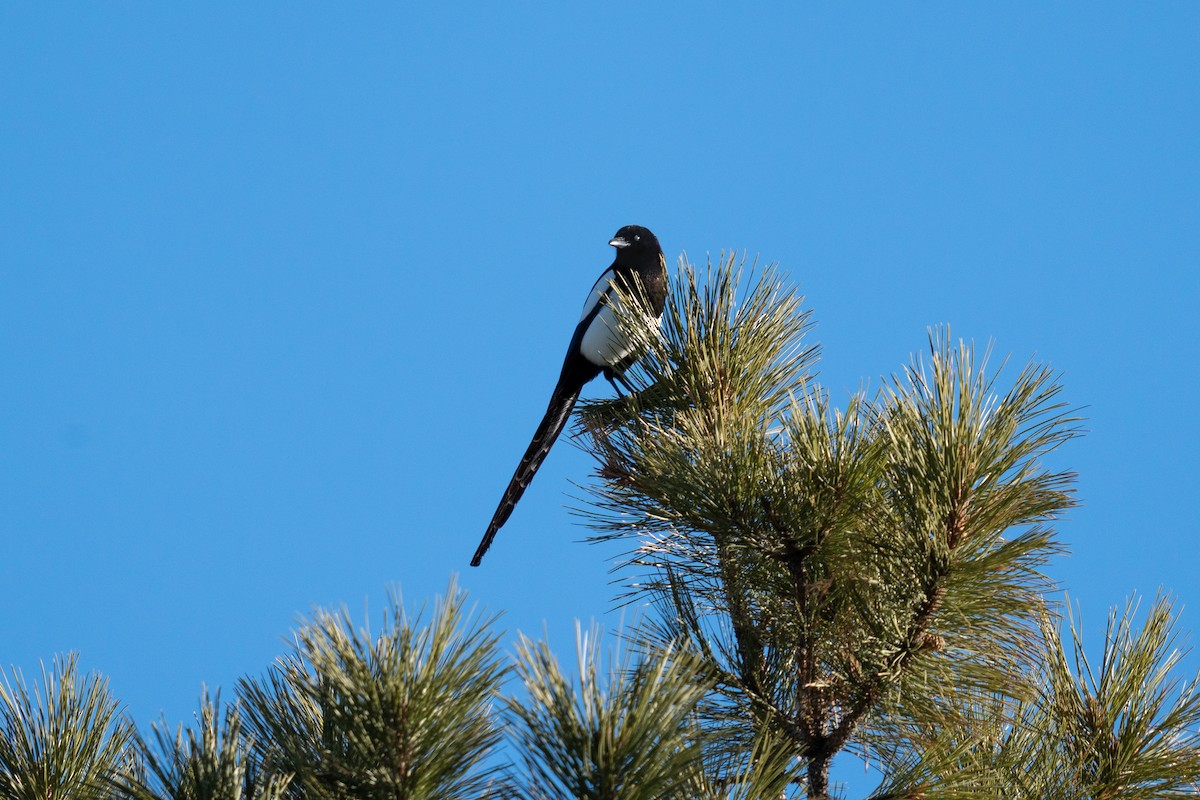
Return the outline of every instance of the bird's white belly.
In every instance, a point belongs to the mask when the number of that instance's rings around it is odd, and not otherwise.
[[[618,325],[614,306],[620,305],[615,296],[610,296],[608,301],[598,312],[585,332],[580,343],[580,354],[595,366],[610,367],[619,363],[633,352],[633,347],[627,336],[623,334]]]

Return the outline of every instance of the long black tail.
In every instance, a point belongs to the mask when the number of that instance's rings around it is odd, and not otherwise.
[[[512,478],[472,559],[471,566],[479,566],[484,555],[488,551],[497,532],[505,523],[554,443],[565,426],[582,389],[582,384],[563,375],[553,393],[547,411]]]

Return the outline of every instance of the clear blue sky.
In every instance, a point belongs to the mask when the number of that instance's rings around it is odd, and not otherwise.
[[[552,454],[480,570],[466,563],[543,409],[586,291],[611,258],[608,237],[627,222],[652,227],[671,258],[735,248],[781,264],[807,294],[824,348],[822,379],[841,395],[900,367],[939,322],[1020,362],[1037,356],[1063,372],[1069,402],[1087,408],[1089,436],[1064,448],[1056,465],[1078,470],[1081,506],[1060,529],[1073,551],[1050,568],[1081,603],[1091,636],[1128,593],[1172,589],[1186,606],[1183,626],[1198,629],[1195,353],[1200,257],[1200,6],[1194,3],[810,4],[730,11],[717,4],[432,4],[417,10],[394,4],[128,4],[0,5],[0,588],[0,662],[36,674],[39,660],[76,649],[85,668],[103,671],[136,720],[190,718],[202,683],[224,687],[267,668],[297,616],[317,605],[380,609],[393,582],[414,602],[442,590],[452,573],[512,631],[548,632],[566,654],[576,617],[616,624],[607,550],[588,545],[567,507],[591,472],[589,457],[563,442]]]

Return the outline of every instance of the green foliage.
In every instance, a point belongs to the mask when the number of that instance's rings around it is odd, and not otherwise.
[[[0,797],[4,800],[51,800],[55,798],[70,798],[74,800],[100,800],[107,797],[109,779],[121,769],[124,750],[132,731],[118,716],[118,704],[108,691],[107,680],[97,675],[79,676],[77,669],[77,656],[72,654],[55,660],[49,672],[43,665],[41,687],[29,686],[18,671],[0,680]]]
[[[738,748],[710,747],[701,768],[694,773],[694,782],[684,797],[699,800],[777,800],[787,797],[792,788],[802,782],[802,764],[795,756],[791,741],[768,728],[763,728],[753,740]]]
[[[884,646],[875,661],[878,706],[860,740],[869,754],[880,739],[892,747],[909,721],[932,720],[944,728],[963,707],[973,715],[978,696],[1002,695],[1021,700],[1031,692],[1027,679],[1039,651],[1042,596],[1051,586],[1040,570],[1047,557],[1058,550],[1048,523],[1071,505],[1071,473],[1047,471],[1039,465],[1044,456],[1076,432],[1058,397],[1061,390],[1046,367],[1027,365],[1003,393],[970,348],[934,336],[928,365],[916,363],[893,382],[876,412],[885,461],[882,484],[885,502],[876,512],[876,524],[863,529],[858,592],[876,625],[870,638]]]
[[[464,611],[465,597],[452,583],[445,598],[436,602],[429,624],[422,626],[420,615],[411,621],[395,595],[380,634],[354,628],[347,614],[319,611],[296,632],[296,648],[262,679],[245,679],[238,684],[245,705],[247,730],[254,736],[254,751],[269,771],[293,775],[289,796],[301,798],[368,798],[448,800],[480,796],[487,788],[494,772],[485,761],[501,734],[491,709],[506,669],[501,663],[491,619],[480,619]]]
[[[1076,622],[1069,618],[1070,641],[1064,643],[1057,618],[1042,615],[1043,644],[1034,681],[1037,691],[1030,700],[1016,705],[985,697],[976,698],[966,723],[953,728],[928,727],[905,738],[911,749],[896,752],[881,765],[890,778],[875,799],[978,800],[1002,797],[1018,800],[1178,800],[1200,796],[1200,674],[1184,685],[1174,676],[1184,653],[1173,646],[1175,616],[1169,601],[1160,596],[1152,606],[1139,629],[1135,629],[1136,602],[1112,612],[1098,668],[1089,663]]]
[[[290,781],[287,776],[263,775],[248,755],[239,713],[236,708],[227,706],[222,724],[219,698],[210,699],[205,689],[197,719],[199,730],[188,728],[185,739],[183,727],[179,725],[173,737],[166,722],[153,725],[154,745],[136,735],[136,743],[141,775],[122,775],[115,781],[121,797],[130,800],[281,800]]]
[[[1040,693],[1036,701],[1024,710],[1004,750],[1006,775],[1030,799],[1048,796],[1078,800],[1165,800],[1200,796],[1200,674],[1182,686],[1174,674],[1184,653],[1175,647],[1175,615],[1170,600],[1160,596],[1151,606],[1140,629],[1135,631],[1136,600],[1110,613],[1100,664],[1093,667],[1085,654],[1081,632],[1073,619],[1069,620],[1070,648],[1062,640],[1058,626],[1047,620],[1044,626],[1046,649]]]
[[[756,280],[729,258],[708,267],[705,283],[687,262],[679,269],[660,342],[647,334],[639,384],[648,388],[629,399],[588,405],[581,421],[602,478],[589,516],[600,538],[623,538],[635,543],[624,569],[631,574],[631,598],[648,598],[660,611],[655,633],[660,642],[681,641],[705,656],[716,673],[718,701],[709,706],[710,721],[726,726],[730,740],[743,742],[765,728],[791,739],[794,753],[808,760],[811,793],[825,796],[824,776],[832,755],[849,746],[876,758],[912,725],[944,724],[964,708],[962,697],[994,692],[1017,700],[1030,692],[1026,680],[1039,637],[1037,618],[1048,582],[1040,568],[1057,549],[1049,523],[1071,505],[1071,475],[1042,468],[1044,456],[1076,432],[1051,372],[1031,364],[1005,389],[967,345],[953,346],[942,332],[931,336],[929,359],[915,362],[875,397],[855,396],[839,411],[811,377],[816,350],[803,341],[809,327],[798,296],[768,269]],[[626,320],[629,331],[645,330],[641,319]]]
[[[523,759],[528,796],[540,800],[575,798],[582,800],[647,800],[686,796],[698,770],[700,751],[691,720],[697,704],[708,690],[697,657],[671,649],[653,651],[634,663],[628,650],[604,675],[599,645],[600,631],[594,628],[587,636],[577,631],[578,677],[573,682],[562,671],[546,643],[522,638],[518,646],[518,670],[529,696],[527,701],[508,700],[508,710]]]

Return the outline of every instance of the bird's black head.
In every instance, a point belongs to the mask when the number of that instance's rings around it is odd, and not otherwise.
[[[661,252],[661,247],[655,235],[645,227],[634,225],[630,225],[620,228],[608,244],[616,248],[618,260],[624,255],[640,252],[647,252],[656,254]]]

